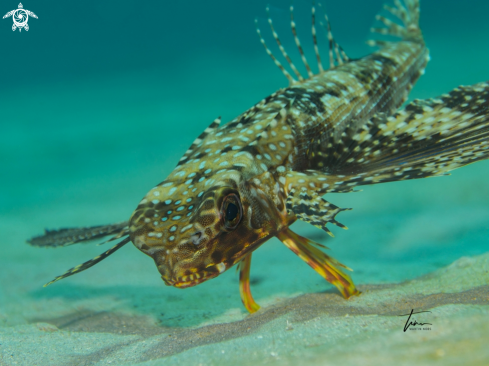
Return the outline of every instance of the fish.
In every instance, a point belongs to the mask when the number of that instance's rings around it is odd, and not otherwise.
[[[236,265],[239,272],[239,289],[243,305],[252,314],[260,309],[250,291],[250,268],[253,252],[274,236],[331,284],[347,299],[360,293],[347,272],[351,269],[327,254],[324,245],[294,233],[289,226],[300,219],[331,234],[328,224],[347,229],[335,217],[345,210],[327,201],[324,196],[329,193],[348,193],[360,186],[447,175],[450,171],[489,157],[489,82],[459,87],[438,97],[405,103],[412,88],[427,66],[429,53],[419,26],[420,9],[418,0],[394,0],[394,5],[384,5],[388,16],[376,16],[381,26],[372,30],[383,38],[369,41],[377,50],[359,59],[351,59],[333,37],[329,19],[320,6],[312,5],[312,34],[318,73],[312,71],[296,31],[294,8],[290,6],[291,30],[307,74],[300,73],[282,44],[269,15],[268,22],[272,36],[287,64],[283,65],[270,50],[257,24],[256,31],[266,52],[288,80],[289,85],[268,96],[228,123],[221,125],[221,118],[215,119],[195,140],[166,179],[151,189],[139,203],[128,221],[102,226],[50,230],[27,241],[32,245],[42,247],[60,247],[106,237],[117,244],[93,259],[74,267],[45,285],[50,284],[90,268],[130,242],[139,250],[153,259],[165,284],[179,288],[191,287],[216,277]],[[323,14],[321,26],[329,42],[328,67],[323,67],[318,45],[316,19],[320,10]]]

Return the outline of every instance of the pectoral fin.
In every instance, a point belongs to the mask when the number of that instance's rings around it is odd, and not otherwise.
[[[111,235],[115,236],[102,243],[104,243],[118,239],[129,234],[128,221],[114,224],[79,228],[67,228],[55,230],[50,230],[46,229],[44,235],[34,237],[26,241],[33,246],[46,247],[53,247],[66,246],[82,242],[87,242],[105,237]]]
[[[92,259],[88,261],[74,267],[68,270],[68,271],[49,282],[44,285],[44,288],[60,280],[78,273],[83,271],[93,266],[106,258],[112,254],[123,246],[131,241],[129,237],[127,237],[117,244],[108,250]]]
[[[478,161],[489,158],[489,81],[472,85],[459,87],[437,98],[422,100],[415,100],[391,115],[379,113],[367,121],[356,121],[342,127],[343,133],[325,134],[315,139],[308,151],[308,159],[312,167],[326,166],[324,178],[307,171],[306,184],[317,184],[319,179],[324,179],[323,193],[344,191],[357,186],[446,175],[453,170]]]
[[[313,191],[301,191],[299,192],[295,192],[287,197],[286,206],[288,212],[295,214],[298,218],[315,226],[327,232],[330,236],[334,236],[331,231],[327,228],[327,224],[330,223],[347,230],[346,226],[336,221],[335,217],[340,211],[351,210],[348,208],[344,209],[336,206],[325,200]]]

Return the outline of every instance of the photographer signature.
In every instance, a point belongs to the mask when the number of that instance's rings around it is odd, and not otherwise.
[[[433,325],[430,323],[419,323],[415,320],[412,322],[410,321],[413,314],[416,314],[430,312],[431,314],[431,311],[424,311],[414,312],[413,309],[412,309],[410,314],[398,315],[401,316],[408,316],[408,318],[405,324],[404,328],[404,332],[405,332],[410,328],[408,327],[413,326],[420,325],[418,326],[429,325]]]

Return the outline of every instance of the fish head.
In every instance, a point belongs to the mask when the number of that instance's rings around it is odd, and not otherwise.
[[[241,260],[245,255],[276,234],[282,221],[270,199],[272,192],[266,188],[273,183],[273,176],[267,172],[260,181],[256,176],[252,179],[246,179],[246,174],[238,169],[242,160],[237,157],[229,168],[217,170],[203,167],[199,170],[195,167],[178,168],[163,182],[148,192],[135,211],[130,220],[131,240],[137,248],[153,258],[164,281],[167,285],[183,288],[190,287],[217,276]],[[253,162],[248,160],[248,166],[253,166]],[[284,204],[281,210],[285,212]],[[274,186],[273,191],[278,191]]]

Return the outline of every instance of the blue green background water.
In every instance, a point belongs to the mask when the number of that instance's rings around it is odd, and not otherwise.
[[[219,115],[227,122],[277,89],[287,85],[286,80],[265,53],[255,32],[254,21],[257,17],[268,44],[278,54],[267,28],[265,7],[269,2],[276,27],[292,57],[300,64],[290,35],[288,1],[120,1],[24,1],[24,8],[33,11],[40,19],[29,18],[30,31],[11,31],[11,18],[0,21],[1,66],[0,111],[0,327],[18,327],[39,319],[50,319],[82,309],[123,312],[151,316],[164,326],[187,327],[218,319],[222,321],[241,319],[246,315],[240,303],[236,275],[232,270],[216,279],[184,291],[164,286],[151,260],[129,245],[95,267],[43,290],[42,285],[65,270],[100,253],[104,249],[90,244],[54,250],[32,248],[24,240],[49,228],[96,225],[127,220],[144,193],[166,177],[196,136]],[[340,215],[339,220],[351,229],[346,232],[332,228],[337,237],[331,240],[319,230],[298,223],[296,230],[331,247],[334,256],[355,270],[353,277],[357,284],[391,283],[412,279],[442,267],[463,256],[481,254],[489,249],[489,161],[456,170],[454,176],[368,187],[361,193],[329,196],[330,202],[355,210]],[[471,84],[489,79],[488,22],[489,2],[481,0],[455,1],[425,1],[421,2],[422,14],[421,25],[432,59],[409,99],[434,97],[461,84]],[[297,294],[327,290],[331,287],[275,239],[256,252],[252,266],[253,296],[265,307]],[[371,51],[365,43],[383,0],[324,1],[336,38],[351,57],[360,57]],[[314,61],[310,36],[310,1],[295,1],[296,23],[310,62]],[[17,2],[1,0],[1,14],[16,8]],[[328,57],[325,37],[320,37],[324,60]]]

